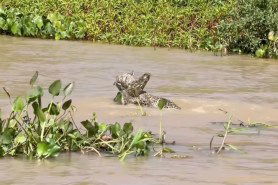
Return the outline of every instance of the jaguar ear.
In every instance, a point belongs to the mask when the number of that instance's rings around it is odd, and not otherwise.
[[[134,71],[132,70],[130,74],[133,76],[134,75]]]

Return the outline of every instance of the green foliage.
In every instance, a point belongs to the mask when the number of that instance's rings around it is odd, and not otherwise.
[[[161,110],[164,108],[167,103],[167,100],[162,98],[162,99],[159,100],[158,104],[158,108]]]
[[[277,35],[278,27],[278,5],[277,0],[252,0],[248,1],[242,0],[238,0],[237,4],[232,10],[229,17],[226,19],[221,21],[220,25],[218,27],[218,33],[221,43],[227,46],[228,49],[236,52],[251,53],[255,54],[259,57],[270,57],[277,58],[278,54],[277,47],[277,38],[275,41],[275,32]],[[270,37],[267,36],[270,34]]]
[[[248,1],[242,0],[168,0],[115,0],[111,1],[107,0],[47,0],[43,1],[23,0],[0,0],[0,33],[21,36],[62,39],[85,39],[110,43],[140,46],[151,46],[174,47],[189,49],[201,49],[224,53],[227,51],[233,52],[248,53],[257,54],[258,57],[277,57],[277,42],[268,38],[268,34],[274,32],[277,36],[278,28],[278,8],[277,0],[252,0]]]
[[[111,124],[101,123],[97,122],[95,113],[91,119],[81,122],[87,132],[81,132],[75,123],[72,116],[75,112],[75,108],[72,104],[72,99],[65,99],[73,90],[73,83],[70,83],[63,88],[61,80],[56,80],[49,86],[48,90],[52,97],[51,102],[45,108],[42,99],[44,94],[43,89],[35,83],[38,76],[38,72],[36,72],[30,81],[30,92],[25,96],[16,97],[12,104],[13,109],[8,118],[4,119],[0,116],[0,156],[6,156],[25,155],[30,157],[45,158],[57,156],[60,152],[67,151],[94,151],[100,154],[99,152],[107,152],[119,156],[120,159],[124,159],[128,154],[143,155],[147,155],[149,151],[149,147],[156,142],[150,133],[141,131],[137,132],[133,132],[133,127],[131,123],[125,123],[122,127],[119,123]],[[62,99],[62,100],[55,102],[56,99]],[[10,98],[10,94],[4,89]]]
[[[62,87],[61,80],[57,80],[53,82],[49,87],[49,93],[54,96],[58,96],[60,94],[61,88]]]
[[[1,32],[8,34],[47,38],[66,39],[86,39],[111,43],[141,46],[154,46],[177,47],[189,49],[207,49],[205,45],[210,36],[215,32],[215,26],[223,16],[227,14],[233,5],[235,0],[228,1],[218,0],[209,1],[205,0],[173,0],[169,1],[161,0],[148,0],[144,1],[140,0],[119,0],[111,1],[105,0],[101,1],[95,0],[58,0],[35,1],[29,0],[0,0],[0,7],[2,3],[2,11],[0,25]],[[13,32],[10,30],[14,24]]]
[[[1,1],[0,3],[0,33],[4,34],[8,34],[18,36],[36,37],[45,38],[55,38],[56,40],[63,39],[81,39],[85,37],[86,30],[87,30],[86,26],[84,22],[80,20],[73,20],[69,17],[63,16],[58,13],[50,13],[46,15],[44,14],[38,14],[29,10],[27,11],[23,11],[19,8],[5,8],[1,7]],[[34,75],[34,80],[36,80],[36,75]],[[30,83],[33,83],[33,79],[31,79]]]

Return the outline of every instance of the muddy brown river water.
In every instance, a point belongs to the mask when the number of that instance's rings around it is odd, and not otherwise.
[[[222,122],[227,120],[227,116],[217,109],[225,109],[238,118],[245,121],[249,120],[278,125],[278,61],[255,59],[248,56],[227,56],[223,57],[215,56],[210,53],[192,53],[179,49],[144,48],[99,44],[88,42],[43,40],[0,36],[0,85],[7,88],[12,93],[13,97],[24,93],[28,87],[28,82],[35,70],[40,72],[39,82],[46,88],[53,80],[61,79],[65,82],[75,81],[75,90],[72,97],[78,110],[75,116],[77,120],[83,120],[89,118],[93,111],[97,113],[99,121],[118,122],[132,121],[137,129],[141,128],[158,132],[160,114],[158,110],[146,108],[147,116],[138,116],[139,109],[132,105],[124,106],[114,104],[112,100],[117,91],[113,84],[116,75],[133,70],[138,75],[148,71],[153,75],[145,89],[153,94],[164,96],[173,100],[183,109],[179,111],[166,109],[163,113],[163,126],[167,133],[167,141],[175,140],[177,145],[171,146],[179,155],[186,155],[191,157],[182,159],[149,157],[129,158],[124,162],[112,157],[99,157],[94,154],[65,153],[54,159],[40,161],[15,158],[6,158],[0,159],[0,184],[19,184],[102,185],[110,184],[117,185],[177,185],[206,184],[247,185],[278,184],[278,129],[274,128],[258,131],[254,129],[243,135],[233,135],[228,138],[228,142],[240,148],[243,152],[226,151],[217,156],[211,153],[209,149],[209,143],[212,136],[224,128],[221,124],[213,124],[213,122]],[[4,113],[10,109],[5,93],[0,90],[0,107]],[[220,144],[221,140],[216,140],[215,144]]]

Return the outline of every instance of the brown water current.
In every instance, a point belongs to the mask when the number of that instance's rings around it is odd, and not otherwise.
[[[217,156],[210,151],[209,144],[211,137],[224,128],[221,123],[228,119],[227,115],[217,109],[224,109],[243,121],[255,121],[278,125],[278,61],[255,59],[248,56],[215,56],[210,53],[191,53],[183,50],[162,48],[144,48],[99,44],[94,44],[90,42],[42,40],[0,36],[0,86],[5,87],[11,92],[13,97],[24,93],[28,87],[29,80],[35,70],[40,72],[39,82],[46,88],[53,80],[61,79],[65,82],[75,81],[75,90],[72,97],[78,110],[75,116],[77,120],[84,120],[91,116],[92,112],[96,112],[100,121],[115,122],[133,121],[135,127],[150,130],[157,133],[159,129],[160,112],[156,109],[146,108],[147,116],[139,116],[139,111],[137,107],[132,105],[124,106],[114,104],[112,99],[118,91],[113,84],[116,75],[132,71],[139,75],[145,72],[149,72],[153,75],[146,87],[147,92],[173,99],[183,110],[163,110],[163,128],[167,132],[166,139],[170,141],[175,140],[177,145],[171,146],[179,155],[191,156],[183,159],[150,157],[130,158],[123,162],[114,157],[99,157],[95,154],[65,153],[56,158],[42,161],[13,158],[6,158],[0,159],[0,184],[21,184],[102,185],[110,184],[117,185],[177,185],[206,184],[247,185],[278,184],[277,172],[278,168],[278,129],[274,128],[263,130],[252,129],[243,135],[233,135],[228,137],[228,142],[239,148],[244,152],[226,151]],[[0,108],[4,111],[10,109],[5,93],[0,90]],[[216,138],[215,145],[219,145],[221,140]]]

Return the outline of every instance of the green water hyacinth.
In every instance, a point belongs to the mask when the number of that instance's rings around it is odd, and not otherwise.
[[[23,0],[0,0],[0,34],[33,37],[58,39],[81,39],[109,43],[139,46],[168,47],[173,47],[194,50],[199,49],[212,51],[216,54],[225,55],[230,52],[245,53],[250,53],[255,55],[257,50],[265,46],[269,46],[263,57],[277,58],[277,50],[275,50],[271,41],[267,39],[267,34],[271,31],[277,32],[278,25],[277,6],[278,8],[277,0],[209,0],[127,0],[58,0],[47,0],[43,1]],[[259,51],[260,57],[263,52]]]
[[[136,156],[149,154],[149,147],[156,142],[151,133],[142,131],[134,132],[132,123],[125,123],[123,126],[118,123],[113,124],[101,123],[98,122],[94,113],[92,118],[81,122],[81,126],[86,130],[82,132],[73,119],[73,115],[76,109],[72,104],[72,100],[68,98],[73,90],[75,84],[71,83],[67,84],[64,88],[61,80],[56,80],[49,86],[48,91],[52,98],[46,107],[42,100],[45,93],[42,87],[35,84],[38,77],[38,72],[36,72],[30,81],[30,91],[24,96],[17,97],[13,100],[6,88],[3,88],[11,102],[12,110],[5,120],[0,114],[0,156],[14,156],[23,155],[28,157],[43,158],[56,157],[59,153],[67,151],[78,151],[87,152],[92,151],[100,155],[107,153],[117,156],[122,160],[132,153]]]
[[[86,24],[82,20],[74,21],[76,20],[71,20],[67,17],[61,15],[57,13],[50,13],[47,15],[41,15],[33,13],[22,13],[19,9],[11,8],[7,9],[0,6],[0,33],[5,34],[19,36],[33,37],[48,38],[53,38],[57,40],[62,39],[81,39],[85,38],[85,34],[87,30]]]

